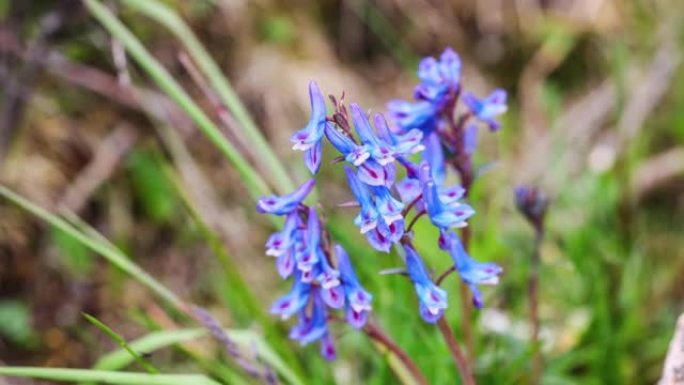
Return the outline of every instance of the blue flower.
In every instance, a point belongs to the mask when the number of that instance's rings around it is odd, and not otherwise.
[[[383,186],[390,187],[394,184],[394,180],[396,175],[396,169],[394,164],[392,163],[382,166],[373,159],[369,159],[358,168],[358,178],[364,183],[370,186]]]
[[[392,245],[392,240],[382,234],[386,231],[381,231],[377,228],[376,228],[366,233],[366,238],[373,248],[377,250],[382,252],[389,253]]]
[[[312,81],[309,84],[309,93],[312,112],[310,120],[306,127],[296,132],[290,139],[293,144],[293,149],[304,151],[308,150],[318,143],[321,139],[323,135],[326,122],[326,107],[324,98],[316,82]]]
[[[465,227],[467,224],[466,220],[475,213],[470,206],[450,197],[455,192],[447,190],[446,199],[443,200],[437,185],[433,179],[431,174],[429,165],[424,161],[420,167],[420,179],[423,190],[423,197],[431,222],[440,228],[445,229],[456,227]],[[458,198],[461,197],[457,194]]]
[[[348,255],[344,249],[339,245],[335,245],[335,253],[337,260],[338,267],[347,302],[347,306],[346,317],[351,326],[360,329],[365,323],[367,319],[368,313],[371,309],[372,295],[365,290],[360,284],[351,263]]]
[[[445,157],[441,140],[436,132],[433,132],[427,135],[424,142],[426,149],[423,153],[423,158],[428,164],[432,173],[432,177],[438,186],[440,186],[444,183],[446,176],[446,166]]]
[[[431,57],[423,58],[419,64],[418,75],[421,83],[415,88],[414,95],[417,100],[425,100],[430,102],[439,109],[445,103],[445,99],[459,87],[461,68],[461,62],[459,57],[453,49],[447,48],[441,55],[439,61]]]
[[[452,232],[448,232],[442,231],[440,238],[440,247],[449,252],[454,262],[455,267],[462,279],[470,288],[473,294],[473,304],[480,309],[483,305],[482,295],[477,286],[482,284],[489,285],[496,285],[499,281],[499,277],[503,271],[501,267],[494,263],[485,263],[474,260],[467,254],[458,235]]]
[[[304,156],[305,164],[307,168],[311,173],[315,175],[319,171],[322,161],[322,156],[323,142],[318,140],[313,146],[306,150]]]
[[[336,349],[334,345],[333,341],[328,332],[325,332],[321,338],[320,343],[320,352],[321,356],[325,358],[326,360],[331,361],[336,359]]]
[[[404,206],[402,203],[394,198],[387,187],[381,186],[383,187],[371,187],[371,189],[375,198],[375,207],[377,211],[382,217],[386,225],[390,225],[395,222],[403,220],[402,210]]]
[[[392,100],[387,105],[388,113],[393,122],[404,132],[414,129],[418,129],[424,132],[432,132],[436,127],[438,115],[436,109],[430,102],[424,101],[420,101],[413,103],[402,100]]]
[[[423,58],[419,64],[418,75],[420,82],[414,90],[414,96],[417,102],[413,103],[401,100],[390,101],[387,106],[390,117],[401,130],[406,131],[414,128],[419,129],[426,133],[434,131],[445,107],[454,96],[460,85],[461,61],[457,54],[452,49],[448,48],[441,55],[439,61],[431,57]]]
[[[261,213],[266,213],[278,215],[284,215],[288,214],[297,208],[298,205],[303,201],[313,188],[316,182],[314,178],[301,185],[298,189],[291,193],[283,196],[272,195],[267,197],[260,198],[257,203],[257,211]]]
[[[325,129],[325,134],[330,142],[345,158],[349,162],[359,167],[362,164],[371,156],[367,146],[357,144],[350,138],[332,125],[328,124]]]
[[[290,330],[290,338],[299,341],[302,346],[322,338],[328,332],[327,317],[327,313],[324,302],[317,294],[318,289],[314,288],[312,291],[313,303],[311,315],[307,315],[305,310],[299,313],[299,323]]]
[[[308,301],[311,285],[299,279],[295,279],[293,286],[290,292],[276,301],[271,307],[270,312],[273,314],[280,315],[282,319],[287,319],[292,315],[303,309],[306,305]]]
[[[320,249],[320,240],[321,232],[320,223],[315,208],[309,208],[306,234],[305,238],[306,244],[306,251],[297,262],[297,268],[304,272],[310,272],[321,258],[322,251]],[[310,278],[315,278],[315,274],[314,276]]]
[[[423,132],[417,129],[412,129],[403,134],[394,133],[390,129],[385,118],[381,113],[377,113],[374,117],[375,126],[381,139],[388,143],[393,147],[393,151],[395,155],[410,155],[421,151],[425,148],[422,143],[423,136]]]
[[[369,191],[366,185],[361,182],[354,171],[350,168],[345,166],[345,171],[350,188],[361,208],[360,212],[354,220],[355,225],[359,227],[362,234],[364,234],[376,228],[379,215],[376,210]]]
[[[488,96],[482,99],[478,99],[472,94],[467,92],[463,94],[463,101],[468,107],[477,119],[487,124],[492,131],[496,131],[500,128],[500,124],[496,120],[497,117],[507,111],[507,95],[505,90],[501,89],[496,89]]]
[[[288,252],[294,242],[294,233],[301,221],[296,211],[292,211],[287,215],[283,229],[281,231],[273,233],[268,239],[266,243],[266,255],[277,257]]]
[[[395,160],[394,155],[395,152],[393,146],[378,137],[371,126],[366,115],[358,104],[354,103],[350,103],[350,108],[355,128],[362,143],[368,148],[373,159],[382,166],[385,166],[391,163]]]
[[[447,307],[447,293],[432,282],[420,257],[412,247],[408,245],[403,245],[406,252],[406,266],[409,276],[415,287],[420,303],[420,312],[423,319],[427,322],[434,323],[442,316],[444,311]]]

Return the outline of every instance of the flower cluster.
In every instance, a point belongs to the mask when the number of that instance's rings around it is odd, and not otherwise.
[[[271,235],[266,242],[266,254],[276,258],[277,271],[283,279],[294,278],[291,291],[273,304],[270,311],[284,319],[296,314],[299,322],[290,330],[290,337],[304,345],[317,340],[321,341],[321,354],[328,359],[335,359],[335,350],[328,328],[328,309],[345,309],[347,322],[357,329],[364,326],[371,308],[372,297],[360,284],[345,250],[339,244],[331,247],[326,231],[321,226],[321,220],[315,208],[307,206],[303,202],[315,185],[315,180],[311,179],[289,195],[263,197],[257,203],[257,210],[262,213],[284,216],[285,220],[282,230]],[[335,260],[337,268],[332,267]]]
[[[312,113],[308,124],[292,136],[293,149],[303,151],[306,167],[315,176],[321,168],[325,138],[338,154],[333,163],[346,163],[343,167],[348,185],[355,199],[350,205],[360,208],[354,222],[373,248],[388,253],[395,244],[404,250],[406,270],[416,289],[421,317],[428,322],[437,322],[447,307],[447,292],[434,283],[423,261],[413,245],[412,227],[418,218],[427,215],[431,223],[440,230],[439,246],[451,255],[455,270],[472,291],[474,305],[482,307],[482,296],[477,285],[497,283],[502,269],[494,264],[475,261],[467,253],[455,229],[464,227],[475,211],[465,202],[473,177],[471,156],[475,148],[477,124],[469,122],[473,117],[495,131],[500,127],[496,117],[506,111],[506,93],[499,89],[481,100],[461,89],[461,62],[454,50],[446,49],[439,59],[427,58],[421,61],[418,72],[420,83],[414,90],[415,102],[396,100],[388,104],[391,127],[382,114],[374,114],[371,119],[358,104],[350,103],[348,110],[342,99],[330,96],[334,109],[329,116],[324,97],[315,81],[310,83],[309,91]],[[332,349],[326,322],[328,309],[346,308],[346,320],[358,329],[366,322],[372,296],[360,287],[346,252],[339,246],[331,247],[327,233],[321,226],[316,210],[301,203],[316,183],[313,178],[289,196],[261,198],[257,206],[261,212],[286,216],[283,230],[272,235],[267,242],[267,254],[277,257],[278,272],[285,278],[295,276],[292,291],[273,305],[272,312],[286,317],[298,313],[300,321],[292,330],[291,337],[305,343],[321,338],[324,356],[330,357],[328,350]],[[456,170],[462,184],[447,184],[449,169]],[[458,101],[463,100],[466,110],[456,119]]]

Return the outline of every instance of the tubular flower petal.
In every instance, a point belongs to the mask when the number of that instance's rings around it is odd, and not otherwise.
[[[460,239],[456,233],[442,231],[440,238],[440,247],[448,251],[461,278],[470,288],[473,294],[473,302],[478,308],[483,306],[481,294],[476,285],[496,285],[499,281],[499,277],[503,271],[501,267],[494,263],[488,262],[480,262],[473,259],[467,254]]]
[[[436,286],[430,278],[421,259],[416,252],[411,246],[403,245],[406,252],[406,267],[410,278],[413,283],[421,305],[425,309],[421,311],[423,319],[428,322],[435,322],[447,307],[447,293],[442,289]]]
[[[260,198],[257,203],[257,208],[258,212],[279,215],[284,215],[288,214],[297,208],[298,205],[303,201],[313,188],[316,182],[314,178],[301,185],[298,189],[291,193],[283,196],[272,195],[267,197]]]
[[[366,145],[358,145],[346,135],[331,125],[326,125],[325,132],[326,136],[330,142],[345,158],[344,159],[358,167],[362,164],[370,157],[370,153]]]
[[[360,284],[351,263],[348,255],[344,249],[339,245],[335,245],[335,254],[337,258],[338,266],[348,305],[352,310],[359,313],[365,311],[370,311],[371,309],[372,295],[365,290]]]
[[[467,92],[463,94],[463,101],[469,108],[476,118],[489,126],[490,130],[495,131],[499,129],[500,125],[496,120],[497,117],[507,111],[507,95],[505,90],[501,89],[496,89],[488,96],[482,99],[478,99],[472,94]]]
[[[433,224],[438,227],[444,229],[455,227],[465,227],[467,224],[466,220],[474,214],[474,210],[468,205],[452,200],[447,205],[442,199],[436,184],[432,178],[429,165],[424,161],[421,165],[420,173],[421,183],[423,187],[423,196],[427,209],[428,214]]]
[[[352,103],[350,106],[352,117],[357,133],[363,144],[367,146],[370,150],[371,155],[375,161],[379,163],[381,166],[385,166],[395,161],[394,154],[395,152],[393,147],[388,143],[378,137],[371,126],[365,113],[363,112],[358,104]]]
[[[271,314],[279,315],[284,319],[288,318],[305,307],[308,301],[309,294],[311,287],[309,284],[305,283],[298,279],[296,279],[292,289],[289,293],[279,299],[272,305],[270,310]]]
[[[326,122],[326,107],[324,98],[316,82],[312,81],[309,84],[309,93],[312,112],[310,120],[304,128],[296,132],[290,139],[293,144],[293,149],[298,150],[305,151],[309,149],[319,142],[322,138]]]
[[[304,158],[306,167],[312,174],[316,174],[320,168],[322,161],[322,156],[323,142],[319,141],[311,147],[305,151]]]
[[[376,228],[379,215],[375,209],[370,193],[367,188],[359,179],[356,174],[351,168],[345,166],[345,171],[348,183],[354,196],[361,207],[361,211],[355,219],[354,221],[355,225],[359,227],[362,234],[364,234]]]

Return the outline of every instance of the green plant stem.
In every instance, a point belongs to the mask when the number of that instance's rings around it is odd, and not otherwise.
[[[242,133],[246,135],[248,141],[259,160],[266,165],[271,178],[275,183],[276,189],[282,194],[290,192],[296,188],[283,164],[278,158],[256,125],[227,78],[213,59],[189,27],[178,15],[174,10],[157,0],[120,0],[128,7],[137,11],[156,21],[165,27],[181,41],[196,64],[206,77],[222,102],[230,111],[242,128]]]
[[[538,311],[538,295],[540,260],[540,249],[544,236],[544,232],[541,226],[535,226],[535,234],[534,247],[531,262],[531,269],[529,277],[528,289],[529,303],[529,322],[531,326],[531,342],[533,349],[532,374],[532,378],[531,385],[537,385],[540,383],[543,369],[543,359],[541,355],[539,343],[539,337],[540,323]]]
[[[130,275],[175,308],[181,309],[182,301],[173,293],[154,278],[134,263],[121,251],[93,237],[89,237],[61,218],[22,197],[3,186],[0,186],[0,195],[11,201],[11,202],[35,215],[76,240],[93,251],[101,255],[112,264]]]
[[[215,144],[231,163],[245,183],[249,193],[255,201],[258,197],[270,193],[270,188],[257,172],[253,169],[235,148],[222,134],[216,126],[170,74],[146,49],[142,44],[122,22],[97,0],[82,0],[93,16],[116,38],[122,43],[133,59],[141,66],[163,91],[185,111],[209,140]]]
[[[37,367],[0,367],[0,375],[5,376],[19,377],[74,382],[82,381],[85,382],[96,382],[104,384],[135,385],[219,385],[219,383],[203,375],[197,374],[156,374],[125,372],[106,371],[86,369],[51,368]]]

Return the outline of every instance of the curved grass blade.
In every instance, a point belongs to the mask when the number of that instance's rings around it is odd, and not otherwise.
[[[241,126],[247,138],[268,169],[280,193],[287,193],[295,189],[294,185],[285,168],[259,130],[230,83],[211,56],[189,27],[175,11],[158,0],[121,0],[126,6],[139,12],[163,25],[181,41],[196,64],[206,77],[223,104],[228,107],[235,119]]]
[[[0,196],[4,197],[23,209],[40,218],[95,252],[101,255],[111,263],[130,275],[135,279],[148,288],[171,305],[178,309],[182,309],[182,302],[176,295],[160,283],[154,278],[129,259],[124,253],[110,244],[103,241],[98,237],[94,237],[79,230],[65,220],[51,213],[32,202],[22,197],[3,186],[0,185]]]
[[[147,361],[138,353],[134,349],[130,347],[126,340],[98,319],[88,314],[83,313],[83,316],[91,323],[106,334],[113,340],[119,344],[125,352],[129,354],[131,358],[150,374],[156,374],[160,372],[151,364]]]
[[[265,342],[262,337],[253,331],[226,329],[226,333],[239,345],[255,349],[260,358],[282,376],[285,381],[292,385],[303,385],[304,383]],[[208,336],[206,329],[184,329],[153,332],[137,340],[131,342],[129,346],[136,351],[150,353],[162,348]],[[125,350],[121,349],[108,354],[99,359],[93,368],[98,369],[117,370],[125,367],[135,361]]]
[[[254,200],[270,193],[270,188],[266,183],[237,150],[223,135],[216,126],[170,74],[147,50],[132,32],[105,7],[98,0],[82,0],[94,17],[116,38],[122,43],[133,59],[141,66],[163,91],[183,109],[197,125],[210,141],[214,143],[232,164],[245,183],[248,191]]]
[[[103,384],[130,385],[219,385],[219,383],[203,375],[197,374],[157,374],[126,372],[104,371],[100,370],[34,367],[0,367],[0,376],[5,376],[29,378],[57,381],[80,382],[95,382]]]

